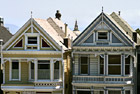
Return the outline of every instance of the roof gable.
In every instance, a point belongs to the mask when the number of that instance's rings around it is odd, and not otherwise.
[[[75,46],[86,45],[90,46],[88,45],[93,46],[116,46],[114,45],[119,46],[132,46],[133,44],[133,42],[130,37],[125,34],[127,33],[123,33],[125,32],[113,22],[112,19],[109,18],[108,15],[107,15],[103,13],[101,13],[86,29],[74,40],[73,45]],[[108,32],[110,33],[106,33],[108,37],[108,39],[100,41],[100,39],[98,42],[98,36],[99,36],[97,32]]]
[[[4,51],[5,50],[55,50],[53,51],[61,50],[61,46],[59,45],[58,44],[47,32],[48,31],[46,31],[32,18],[28,20],[15,35],[3,46]],[[19,40],[22,40],[23,46],[24,47],[16,47],[16,46],[19,42]],[[46,47],[42,47],[42,43],[45,42],[48,46]],[[34,42],[35,41],[37,42]]]

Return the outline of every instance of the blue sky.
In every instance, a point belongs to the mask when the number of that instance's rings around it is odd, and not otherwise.
[[[69,28],[73,29],[75,20],[76,20],[77,18],[80,31],[82,31],[99,15],[103,5],[104,9],[104,12],[108,14],[110,14],[114,11],[115,12],[121,11],[121,17],[129,23],[132,28],[137,29],[135,28],[140,28],[140,0],[0,0],[1,3],[0,8],[0,17],[1,15],[4,19],[5,26],[9,28],[13,34],[29,19],[31,15],[31,11],[33,11],[33,17],[35,18],[39,18],[46,19],[49,17],[54,17],[56,10],[60,10],[60,11],[62,15],[62,20],[63,22],[68,24]]]

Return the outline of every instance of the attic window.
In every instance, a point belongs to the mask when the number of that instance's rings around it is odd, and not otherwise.
[[[23,47],[22,43],[22,39],[13,47]]]
[[[105,40],[103,39],[107,40],[108,38],[108,33],[106,32],[98,32],[98,40],[102,39]]]
[[[42,47],[50,47],[46,42],[42,39]]]
[[[28,37],[28,44],[37,44],[37,37]]]

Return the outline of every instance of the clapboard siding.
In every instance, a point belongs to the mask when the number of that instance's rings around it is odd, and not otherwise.
[[[98,75],[98,56],[92,55],[90,55],[90,75]]]
[[[78,75],[78,66],[80,65],[78,63],[79,59],[78,61],[79,57],[78,59],[79,55],[77,54],[75,54],[74,57],[74,64],[75,62],[74,67],[74,71],[75,75]]]
[[[90,75],[98,75],[98,56],[96,56],[92,54],[93,55],[89,55],[90,59],[90,66],[89,64],[90,68]],[[78,75],[79,65],[79,56],[81,55],[75,54],[74,55],[74,64],[75,62],[74,67],[74,74],[77,75]]]

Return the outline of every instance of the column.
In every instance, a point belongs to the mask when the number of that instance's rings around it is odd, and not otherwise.
[[[94,89],[93,88],[95,87],[91,86],[91,94],[94,94]]]
[[[104,94],[108,94],[108,90],[106,89],[105,88]]]
[[[108,54],[105,54],[104,57],[104,75],[107,76],[108,74]]]
[[[121,75],[124,76],[125,76],[125,55],[123,53],[121,56]]]
[[[123,88],[121,92],[123,92],[120,94],[125,94],[125,90]]]
[[[37,82],[38,78],[38,64],[37,60],[34,60],[35,72],[35,82]]]
[[[52,82],[54,79],[54,63],[52,58],[50,61],[50,68],[51,72],[50,70],[50,76]]]

